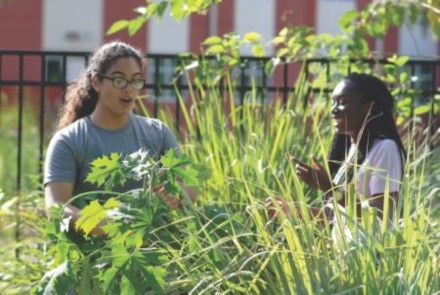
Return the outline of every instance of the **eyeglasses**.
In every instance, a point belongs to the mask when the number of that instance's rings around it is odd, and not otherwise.
[[[118,89],[125,89],[130,84],[133,89],[135,90],[139,90],[143,88],[145,84],[145,81],[141,79],[137,79],[133,80],[130,81],[122,77],[114,77],[100,76],[101,78],[111,80],[114,87]]]

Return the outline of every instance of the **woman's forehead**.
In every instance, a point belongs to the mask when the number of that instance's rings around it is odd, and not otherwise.
[[[356,93],[353,83],[348,80],[343,80],[337,84],[333,91],[332,95],[333,97],[337,97],[343,95],[351,94],[352,95]]]
[[[106,72],[110,74],[115,72],[118,73],[122,72],[125,73],[129,72],[129,74],[140,73],[141,70],[137,60],[131,57],[123,57],[114,61],[110,68]]]

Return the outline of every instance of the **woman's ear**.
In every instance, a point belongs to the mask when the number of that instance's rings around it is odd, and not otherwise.
[[[97,93],[101,92],[100,91],[101,86],[101,82],[97,75],[93,75],[91,79],[91,82],[92,86]]]

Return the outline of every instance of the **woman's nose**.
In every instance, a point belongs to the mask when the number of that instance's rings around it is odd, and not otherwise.
[[[338,106],[337,104],[333,104],[331,108],[331,114],[337,114],[339,111]]]

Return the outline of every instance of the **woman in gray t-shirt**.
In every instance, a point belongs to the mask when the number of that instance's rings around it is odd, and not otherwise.
[[[91,161],[99,157],[115,152],[126,154],[132,153],[142,148],[148,151],[152,157],[158,160],[167,150],[175,148],[179,153],[178,143],[169,128],[159,120],[140,117],[132,113],[135,100],[144,86],[144,80],[142,74],[142,54],[130,45],[120,42],[114,42],[103,45],[91,56],[88,66],[79,80],[68,86],[66,93],[66,102],[62,109],[57,131],[50,142],[46,157],[44,179],[46,208],[58,203],[65,204],[76,194],[97,189],[85,181]],[[71,228],[79,217],[79,209],[70,203],[65,209],[66,216],[71,218]],[[178,207],[178,199],[170,196],[164,196],[165,201],[172,210]],[[128,182],[125,186],[118,189],[122,191],[140,187],[142,183]],[[96,234],[103,234],[103,230],[97,226],[91,233]]]

